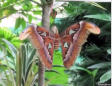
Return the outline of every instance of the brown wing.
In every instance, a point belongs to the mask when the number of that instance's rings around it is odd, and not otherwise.
[[[48,31],[44,28],[38,26],[36,30],[37,32],[43,40],[44,47],[42,47],[39,49],[38,50],[39,53],[41,58],[40,58],[43,63],[47,68],[51,69],[52,67],[53,55],[54,47],[54,43],[53,38]],[[40,45],[41,45],[41,44],[40,43]]]
[[[74,45],[73,41],[75,38],[73,39],[74,35],[79,32],[80,29],[80,24],[77,23],[77,24],[72,25],[65,30],[64,33],[61,34],[62,54],[63,54],[63,62],[65,67],[69,68],[68,65],[72,65],[74,61],[73,60],[75,60],[76,57],[73,57],[72,54],[73,53],[73,49],[74,49],[73,46]],[[72,62],[71,59],[73,59]],[[71,56],[72,56],[72,57]]]
[[[63,62],[65,67],[68,68],[73,65],[73,64],[76,59],[76,58],[80,52],[81,48],[81,47],[85,42],[90,32],[91,33],[95,33],[96,30],[96,34],[98,33],[99,35],[100,30],[98,27],[93,24],[90,23],[85,21],[81,21],[81,22],[74,24],[67,28],[61,36],[62,51],[63,57]],[[99,32],[97,32],[98,30]]]

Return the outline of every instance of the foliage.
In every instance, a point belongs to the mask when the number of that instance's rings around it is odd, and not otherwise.
[[[102,75],[100,79],[100,83],[104,83],[112,78],[111,77],[110,74],[111,76],[111,70],[108,71]]]
[[[106,14],[97,14],[95,15],[88,15],[84,16],[84,17],[96,19],[107,21],[111,21],[110,15]]]
[[[11,86],[15,86],[15,78],[14,80],[15,76],[15,70],[14,72],[15,68],[15,61],[16,57],[15,59],[15,54],[17,50],[16,49],[10,42],[5,39],[2,39],[2,40],[6,46],[7,44],[8,46],[8,48],[10,52],[9,53],[10,53],[9,55],[7,50],[4,46],[1,46],[1,50],[3,54],[3,56],[1,60],[1,66],[2,64],[5,68],[5,70],[2,69],[3,67],[0,68],[3,70],[2,73],[3,71],[2,76],[4,77],[1,78],[5,85],[8,86],[6,85]]]
[[[20,45],[20,41],[21,42],[17,36],[17,35],[11,32],[11,30],[8,30],[10,29],[3,27],[5,28],[1,28],[0,26],[0,39],[1,43],[0,44],[2,44],[4,46],[5,46],[4,43],[2,43],[2,38],[6,39],[16,46],[17,47],[21,46]]]
[[[18,0],[20,1],[16,0],[5,0],[7,1],[2,0],[0,4],[0,12],[1,10],[0,15],[0,19],[6,18],[7,17],[13,14],[20,14],[20,15],[16,20],[15,29],[20,28],[18,27],[22,27],[24,29],[26,26],[28,21],[28,23],[32,23],[32,20],[37,20],[37,17],[35,16],[39,16],[37,15],[41,16],[41,11],[42,13],[41,9],[40,4],[36,4],[39,2],[35,3],[37,2],[32,0],[31,1],[27,0]],[[41,21],[37,22],[40,23],[40,22]]]
[[[0,72],[1,76],[5,76],[3,78],[4,80],[3,80],[6,84],[10,86],[11,84],[11,86],[14,85],[15,81],[14,80],[13,72],[16,72],[12,70],[15,70],[15,66],[16,62],[15,63],[16,56],[15,52],[16,54],[16,48],[17,47],[19,47],[21,43],[21,42],[16,35],[17,34],[12,33],[8,28],[0,28],[0,68],[1,74]],[[7,78],[7,80],[4,79],[5,78]],[[17,46],[15,47],[13,45]],[[10,73],[10,77],[9,74],[8,73]]]
[[[16,78],[17,82],[16,80],[16,86],[22,85],[25,86],[30,86],[36,84],[34,83],[37,78],[35,78],[37,75],[37,71],[37,67],[34,66],[36,66],[36,61],[38,61],[36,57],[36,53],[35,55],[36,50],[31,48],[32,47],[28,44],[24,45],[22,45],[17,55],[16,64]],[[35,70],[34,68],[35,68],[36,68]]]
[[[1,80],[2,80],[5,85],[6,83],[6,86],[8,85],[9,86],[14,86],[15,84],[15,79],[14,81],[15,76],[12,74],[16,71],[13,70],[15,70],[15,66],[16,62],[15,63],[16,56],[15,52],[16,54],[16,49],[13,45],[17,46],[15,47],[19,47],[19,46],[21,42],[16,35],[17,34],[12,33],[8,28],[0,28],[0,70]]]
[[[53,68],[51,72],[50,71],[46,71],[45,75],[46,75],[47,80],[46,84],[47,83],[50,85],[56,85],[69,86],[67,85],[68,81],[68,76],[65,72],[64,73],[65,69],[62,65],[63,65],[62,59],[62,55],[60,51],[55,51],[53,57]]]
[[[2,80],[7,83],[4,84],[7,86],[7,85],[10,86],[15,86],[22,85],[27,86],[34,85],[35,83],[36,78],[37,80],[36,76],[37,78],[37,72],[36,61],[39,61],[37,60],[33,60],[38,58],[34,58],[35,54],[35,49],[31,48],[31,45],[27,44],[26,45],[22,45],[20,50],[19,50],[12,44],[8,41],[4,39],[3,41],[7,44],[9,49],[12,52],[10,52],[13,57],[14,55],[14,58],[10,60],[17,60],[15,61],[10,62],[9,57],[7,58],[6,56],[5,59],[6,63],[2,62],[1,67],[2,65],[4,66],[0,68],[4,71],[5,74],[4,79],[6,76],[6,80]],[[5,72],[6,70],[6,74]]]

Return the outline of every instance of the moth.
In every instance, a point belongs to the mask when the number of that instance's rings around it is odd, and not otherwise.
[[[69,26],[65,31],[60,34],[59,34],[56,26],[54,26],[51,28],[51,32],[44,28],[39,26],[35,27],[32,25],[28,27],[21,33],[19,37],[21,41],[22,40],[25,40],[23,39],[29,38],[37,50],[39,54],[40,60],[45,66],[46,67],[49,69],[53,68],[52,67],[53,57],[53,53],[54,49],[58,49],[59,45],[60,42],[62,48],[63,62],[63,63],[66,68],[70,68],[73,64],[81,50],[82,45],[85,43],[90,33],[96,34],[100,34],[100,28],[94,24],[86,21],[81,21],[79,22]],[[51,33],[52,32],[54,33]]]

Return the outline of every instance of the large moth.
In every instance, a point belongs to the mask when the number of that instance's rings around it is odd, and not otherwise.
[[[40,56],[39,56],[42,63],[49,69],[53,68],[52,67],[53,57],[53,53],[54,49],[58,49],[59,45],[59,43],[61,43],[63,59],[63,63],[66,68],[70,68],[76,59],[76,58],[80,52],[81,48],[82,45],[86,42],[87,38],[90,33],[96,34],[100,34],[100,29],[96,25],[89,22],[84,21],[80,21],[80,22],[74,24],[68,27],[65,31],[60,34],[59,34],[57,29],[56,26],[53,26],[51,29],[51,30],[53,33],[53,34],[46,29],[42,27],[39,26],[35,27],[33,25],[28,27],[29,28],[27,28],[21,33],[19,38],[22,40],[26,39],[28,36],[37,50]]]

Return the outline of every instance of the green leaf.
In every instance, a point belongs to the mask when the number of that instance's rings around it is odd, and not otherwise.
[[[0,86],[3,86],[1,83]]]
[[[28,9],[27,5],[23,5],[23,9],[25,10],[29,10]]]
[[[92,18],[102,20],[107,21],[111,21],[111,19],[110,14],[97,14],[93,15],[89,15],[83,16],[87,18]]]
[[[21,25],[23,29],[26,27],[26,20],[25,22],[24,18],[20,18],[20,17],[16,19],[15,29],[19,28]]]
[[[0,64],[0,72],[6,71],[7,67],[8,66]]]
[[[41,11],[33,11],[33,14],[37,15],[41,15]]]
[[[90,2],[90,4],[95,6],[104,10],[108,10],[99,4],[95,2]]]
[[[109,54],[111,54],[111,49],[108,49],[107,52]]]
[[[28,15],[29,24],[30,23],[32,22],[32,15]]]
[[[25,57],[27,58],[26,63],[26,68],[25,66],[26,72],[26,78],[29,72],[32,67],[33,60],[34,56],[36,53],[36,49],[32,49],[31,53],[29,53],[29,57]]]
[[[95,77],[98,71],[98,69],[96,69],[92,71],[93,78],[94,77]]]
[[[74,66],[69,69],[71,70],[81,70],[86,72],[91,75],[92,72],[89,70],[85,68],[77,66]]]
[[[20,17],[16,19],[15,28],[16,29],[20,27],[21,23],[21,18]]]
[[[0,29],[0,38],[3,38],[7,40],[13,44],[14,46],[19,47],[20,43],[21,43],[19,39],[9,28],[3,28],[5,27],[1,28]],[[3,45],[5,46],[5,42]]]
[[[59,84],[63,86],[67,86],[68,80],[68,76],[65,72],[64,73],[65,69],[64,67],[59,67],[57,66],[58,67],[53,67],[51,73],[50,71],[48,72],[49,71],[45,72],[45,75],[48,80],[49,81],[45,83],[48,83],[50,85],[55,84],[53,85]],[[63,64],[62,59],[62,55],[60,51],[55,51],[53,57],[53,65],[61,65],[62,66]]]
[[[104,83],[109,80],[111,79],[111,70],[108,71],[101,76],[100,79],[99,83]]]
[[[8,46],[8,47],[10,51],[10,52],[15,59],[16,57],[17,51],[16,47],[7,40],[6,39],[2,39]]]
[[[17,54],[16,65],[16,86],[21,86],[22,78],[22,59],[21,61],[22,57],[21,48]]]
[[[17,72],[17,84],[16,82],[17,86],[18,86],[23,82],[24,82],[23,85],[26,86],[30,86],[32,83],[33,79],[34,79],[37,72],[34,72],[33,70],[33,66],[35,66],[35,62],[34,59],[36,51],[36,49],[33,49],[30,44],[23,44],[20,49],[18,53],[19,53],[19,56],[17,58],[17,63],[16,61],[17,65],[16,63],[17,68],[16,66],[17,70],[16,68]]]
[[[26,22],[22,17],[21,19],[22,28],[23,30],[26,26]]]
[[[53,24],[54,22],[54,18],[50,17],[50,24]]]
[[[88,67],[90,69],[97,69],[95,68],[100,69],[106,68],[112,65],[111,64],[110,62],[109,62],[104,62],[96,64],[95,64]]]

